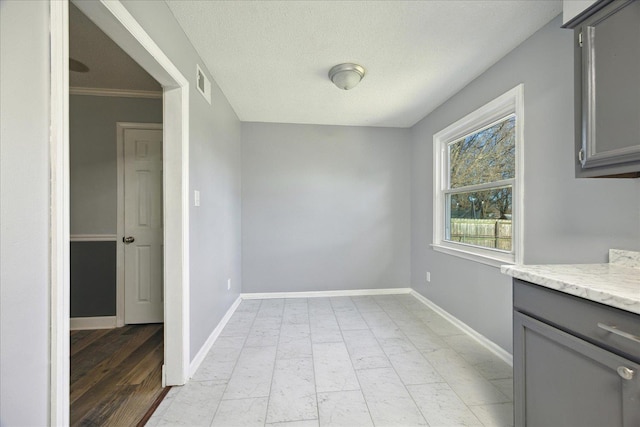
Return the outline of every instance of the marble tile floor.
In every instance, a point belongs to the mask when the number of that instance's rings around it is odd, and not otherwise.
[[[173,388],[148,422],[147,426],[267,426],[271,427],[324,426],[513,426],[512,368],[410,294],[397,295],[318,298],[243,300],[195,375],[185,386]]]

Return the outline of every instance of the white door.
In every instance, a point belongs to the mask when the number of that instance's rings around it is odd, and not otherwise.
[[[124,226],[125,314],[125,324],[150,323],[163,322],[163,220],[162,211],[163,207],[162,196],[162,129],[124,129]]]

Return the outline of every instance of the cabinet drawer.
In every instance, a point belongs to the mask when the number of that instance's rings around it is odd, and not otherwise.
[[[527,314],[532,317],[553,325],[560,329],[584,339],[596,345],[604,347],[611,351],[636,362],[640,362],[640,343],[634,340],[603,329],[600,325],[614,327],[621,331],[628,333],[636,337],[640,337],[640,315],[635,314],[536,285],[516,279],[514,283],[513,296],[515,310]]]

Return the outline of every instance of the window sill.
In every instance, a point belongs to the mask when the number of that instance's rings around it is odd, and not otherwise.
[[[447,245],[439,244],[433,244],[430,245],[434,250],[468,260],[499,268],[503,265],[508,264],[515,264],[514,256],[510,254],[506,254],[502,257],[497,254],[496,256],[474,252]]]

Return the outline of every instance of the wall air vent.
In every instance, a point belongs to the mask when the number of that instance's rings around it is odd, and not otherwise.
[[[209,80],[204,73],[200,67],[196,64],[197,69],[196,76],[196,86],[198,90],[203,96],[210,105],[211,103],[211,84]]]

